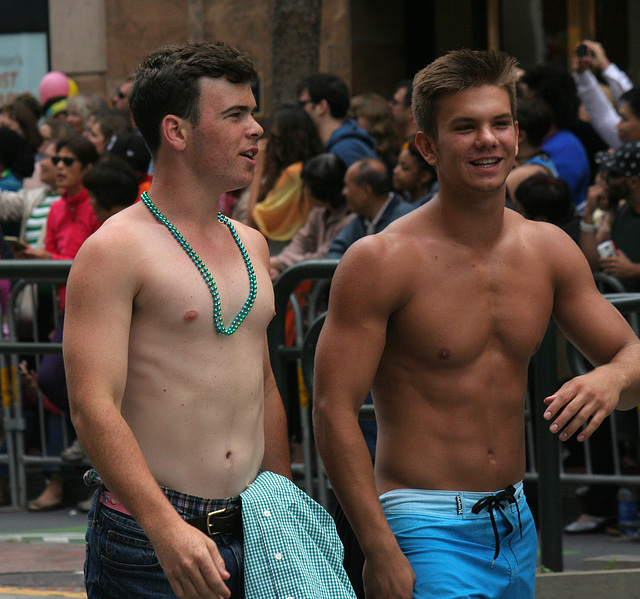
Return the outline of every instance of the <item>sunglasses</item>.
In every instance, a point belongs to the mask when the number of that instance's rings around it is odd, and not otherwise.
[[[59,166],[57,165],[61,162],[67,167],[71,167],[72,164],[78,159],[73,157],[69,157],[53,156],[51,160],[54,166]]]

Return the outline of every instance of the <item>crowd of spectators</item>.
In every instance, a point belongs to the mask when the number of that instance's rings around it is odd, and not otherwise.
[[[266,117],[252,185],[244,190],[232,190],[220,197],[220,212],[260,229],[270,244],[272,280],[276,281],[287,267],[311,258],[340,258],[350,245],[431,200],[438,191],[437,171],[417,150],[414,139],[417,128],[411,111],[412,79],[400,80],[388,98],[372,91],[351,97],[347,83],[332,73],[312,73],[297,85],[297,103],[276,107]],[[627,74],[609,60],[601,43],[584,39],[577,48],[570,70],[542,63],[522,70],[518,85],[519,156],[507,183],[507,209],[517,210],[527,218],[548,221],[564,229],[582,249],[592,267],[618,279],[628,291],[640,289],[640,93]],[[150,185],[153,172],[151,157],[127,107],[131,81],[124,81],[109,99],[79,92],[74,81],[54,71],[42,80],[40,99],[24,93],[0,109],[0,247],[1,258],[73,259],[81,243],[110,215],[135,201]],[[59,454],[67,444],[59,421],[67,417],[64,396],[64,368],[60,359],[53,369],[57,383],[49,387],[40,365],[28,364],[26,382],[39,384],[51,415],[50,452]],[[29,293],[18,303],[41,339],[60,340],[64,311],[63,292],[57,305],[48,306],[42,293],[35,311]],[[32,509],[52,509],[63,501],[60,472],[50,471],[47,489],[30,505]],[[586,514],[569,532],[588,532],[602,525],[612,508],[611,502],[597,514]],[[0,281],[0,302],[5,316],[10,283]],[[613,240],[615,254],[600,257],[598,244]],[[70,461],[83,460],[82,449],[76,446]],[[44,373],[49,376],[54,358],[46,360]],[[13,250],[4,245],[4,235],[12,241]],[[4,498],[0,471],[0,503]]]

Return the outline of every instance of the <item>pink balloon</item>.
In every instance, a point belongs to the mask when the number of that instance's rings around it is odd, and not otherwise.
[[[57,71],[51,71],[44,76],[41,81],[39,87],[40,101],[43,105],[51,98],[68,96],[70,87],[68,78],[64,73]]]

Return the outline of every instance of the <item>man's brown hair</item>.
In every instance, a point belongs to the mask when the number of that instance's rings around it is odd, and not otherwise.
[[[502,52],[491,50],[473,50],[463,49],[453,51],[435,60],[416,74],[413,82],[412,103],[412,112],[419,130],[423,131],[433,139],[437,139],[437,115],[440,98],[446,94],[458,92],[483,85],[492,85],[503,87],[509,94],[512,114],[515,118],[517,101],[516,96],[517,64],[515,59]]]

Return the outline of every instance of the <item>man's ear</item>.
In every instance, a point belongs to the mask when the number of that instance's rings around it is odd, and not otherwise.
[[[326,114],[330,114],[330,108],[327,100],[325,99],[321,99],[315,106],[318,113],[318,114],[322,115]]]
[[[427,163],[435,167],[438,161],[437,152],[435,145],[429,136],[423,131],[418,131],[416,134],[415,141],[416,147]]]
[[[181,151],[185,149],[190,132],[190,127],[188,127],[186,121],[183,119],[174,115],[169,114],[164,117],[161,123],[161,132],[162,136],[171,147],[177,151]]]

